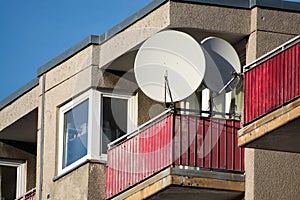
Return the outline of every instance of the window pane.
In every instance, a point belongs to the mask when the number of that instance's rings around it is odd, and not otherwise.
[[[63,168],[71,164],[81,158],[87,154],[87,150],[88,128],[88,100],[85,100],[85,101],[75,107],[69,111],[64,114],[64,141],[63,164]]]
[[[102,117],[103,121],[102,128],[103,126],[102,135],[102,153],[106,154],[107,152],[107,144],[122,136],[127,133],[127,114],[128,104],[127,106],[128,100],[126,99],[121,99],[115,98],[103,97],[102,101],[103,103],[103,115]]]
[[[4,166],[0,166],[0,190],[1,188],[0,194],[0,198],[1,200],[4,199],[12,200],[16,198],[16,188],[17,172],[17,168],[15,167]]]

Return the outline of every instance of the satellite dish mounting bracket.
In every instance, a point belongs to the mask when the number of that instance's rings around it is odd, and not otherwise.
[[[173,100],[171,91],[168,79],[168,71],[166,71],[164,77],[165,86],[164,90],[165,88],[164,100],[165,106],[168,107],[167,102],[167,91],[168,93],[168,94],[170,98],[171,102],[169,106],[169,108],[174,109],[175,109],[175,105]]]
[[[243,75],[238,73],[234,71],[232,73],[232,78],[225,84],[223,88],[220,88],[222,89],[218,92],[217,93],[218,95],[222,93],[232,82],[236,80],[236,78],[241,79],[239,78]]]

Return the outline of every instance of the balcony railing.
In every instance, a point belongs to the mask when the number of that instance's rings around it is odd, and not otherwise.
[[[144,127],[136,133],[127,136],[125,141],[114,143],[112,148],[108,150],[108,160],[106,184],[106,197],[110,198],[122,192],[154,174],[171,165],[176,165],[194,167],[197,169],[206,168],[212,170],[219,170],[231,172],[236,171],[244,171],[244,153],[243,149],[239,148],[237,142],[237,131],[240,127],[240,122],[235,120],[219,119],[207,118],[196,116],[169,113],[165,113]]]
[[[36,188],[32,189],[21,196],[15,199],[18,200],[36,200],[36,189],[34,189]]]
[[[300,36],[298,36],[253,62],[245,67],[245,81],[244,124],[248,124],[277,108],[300,96]]]

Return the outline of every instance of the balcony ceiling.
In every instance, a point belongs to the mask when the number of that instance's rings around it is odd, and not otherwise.
[[[30,112],[9,126],[4,129],[0,132],[0,140],[11,141],[25,142],[32,143],[36,143],[37,125],[37,117],[38,113],[37,109],[34,109],[34,110]]]
[[[299,132],[300,128],[300,98],[297,98],[288,104],[281,107],[254,121],[250,124],[246,126],[239,130],[239,146],[250,148],[256,148],[258,149],[273,150],[291,152],[296,153],[300,153],[300,144],[299,146],[300,136]]]
[[[160,199],[169,200],[180,200],[184,199],[195,200],[212,200],[210,199],[219,200],[230,200],[234,199],[238,200],[239,199],[243,199],[243,195],[244,196],[242,192],[230,191],[226,191],[210,189],[198,189],[185,187],[175,186],[171,186],[149,198],[149,200],[156,200]]]
[[[280,127],[257,139],[252,142],[248,143],[245,147],[262,149],[271,150],[285,151],[289,152],[300,153],[300,147],[299,143],[300,139],[300,117]]]

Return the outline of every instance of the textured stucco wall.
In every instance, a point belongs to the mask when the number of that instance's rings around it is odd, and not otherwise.
[[[102,164],[96,163],[90,163],[89,166],[89,171],[88,190],[88,199],[91,200],[104,200],[106,195],[106,166]]]
[[[55,200],[64,199],[68,200],[69,199],[87,200],[88,193],[89,171],[89,164],[86,164],[66,175],[57,180],[50,185],[48,185],[47,192],[45,190],[43,197],[43,199],[51,199]]]
[[[169,2],[167,2],[150,13],[144,17],[116,35],[101,45],[100,58],[100,67],[102,67],[115,59],[131,49],[134,48],[150,36],[156,33],[165,28],[170,24],[169,13]]]
[[[46,200],[48,195],[52,199],[84,199],[83,197],[87,198],[88,172],[88,167],[84,166],[62,178],[55,182],[53,182],[53,178],[57,176],[58,149],[59,111],[59,107],[86,90],[91,86],[92,80],[91,76],[93,68],[98,61],[98,53],[96,54],[92,51],[97,51],[98,47],[93,45],[85,49],[59,65],[45,74],[46,85],[44,111],[44,143],[43,166],[43,189],[42,198]],[[39,178],[40,171],[39,170],[40,151],[41,133],[41,123],[42,116],[41,109],[39,109],[38,134],[38,147],[37,170],[37,192],[39,192],[40,185]],[[41,88],[40,93],[40,108],[42,108],[42,103]],[[40,85],[42,85],[43,77],[40,77]],[[82,185],[78,183],[78,179],[82,179]],[[74,188],[78,189],[78,192],[74,192]]]
[[[251,153],[246,153],[246,160],[248,161],[246,164],[246,200],[270,200],[268,199],[277,200],[298,200],[300,195],[300,170],[299,166],[300,160],[300,154],[283,152],[276,151],[256,150],[251,150]]]
[[[27,163],[27,176],[26,189],[29,190],[33,188],[35,188],[36,182],[36,156],[34,155],[19,149],[7,144],[0,142],[0,150],[1,148],[0,154],[0,158],[11,159],[25,160]]]
[[[3,108],[0,112],[0,131],[12,124],[16,121],[24,116],[33,110],[38,107],[39,103],[39,97],[38,99],[39,93],[39,86],[37,86],[32,89],[23,95],[18,98],[10,104]]]
[[[250,11],[245,9],[227,8],[228,7],[214,6],[204,5],[183,3],[179,2],[171,2],[170,11],[171,27],[180,27],[195,28],[199,29],[199,32],[203,31],[207,31],[227,33],[240,34],[246,35],[250,33]]]
[[[291,35],[298,35],[300,32],[300,25],[299,27],[300,21],[300,13],[298,12],[290,12],[284,11],[274,10],[259,8],[255,8],[257,12],[257,29],[259,30],[263,30],[268,32],[272,32]]]
[[[247,48],[247,63],[253,61],[257,58],[277,47],[294,37],[300,33],[300,13],[294,12],[288,12],[275,10],[271,10],[259,8],[256,7],[251,10],[251,32],[248,43]]]
[[[99,53],[100,47],[97,45],[90,45],[90,46],[79,52],[74,56],[68,59],[54,68],[48,72],[47,71],[46,82],[46,91],[47,91],[59,84],[60,84],[73,76],[77,74],[81,71],[91,66],[98,65],[99,63]]]

